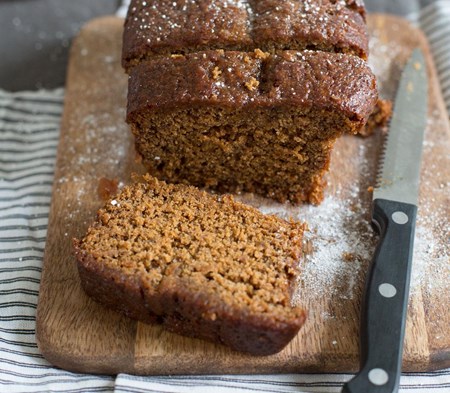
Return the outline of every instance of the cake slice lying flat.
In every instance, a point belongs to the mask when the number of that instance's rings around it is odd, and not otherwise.
[[[305,318],[305,311],[291,304],[291,294],[297,273],[304,227],[301,223],[288,222],[274,216],[265,216],[255,209],[236,202],[230,196],[214,197],[191,186],[167,184],[148,176],[127,187],[98,212],[98,220],[90,227],[84,239],[74,241],[81,281],[84,289],[93,299],[130,317],[148,323],[161,323],[167,330],[180,334],[224,344],[234,349],[258,355],[277,353],[296,335]]]

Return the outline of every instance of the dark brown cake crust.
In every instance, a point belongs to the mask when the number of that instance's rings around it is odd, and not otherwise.
[[[74,244],[78,260],[78,270],[83,289],[90,297],[99,303],[128,317],[149,324],[158,324],[173,333],[223,344],[233,349],[259,356],[269,355],[279,352],[291,341],[305,321],[307,315],[303,310],[299,312],[297,318],[286,323],[278,322],[253,316],[247,316],[244,323],[241,317],[230,312],[227,316],[220,319],[210,319],[197,317],[204,312],[213,313],[218,310],[210,304],[210,299],[199,294],[194,298],[191,292],[185,290],[181,282],[173,282],[172,288],[168,283],[166,290],[157,296],[148,297],[144,295],[145,282],[137,278],[134,282],[124,278],[121,272],[101,265],[79,248],[79,241],[75,240]],[[159,315],[152,312],[152,307],[164,308],[164,312]]]
[[[354,56],[323,52],[309,51],[280,51],[274,54],[265,53],[257,49],[253,52],[225,52],[221,50],[163,57],[141,63],[132,69],[129,82],[128,95],[127,121],[132,123],[142,110],[147,109],[153,112],[195,107],[222,107],[235,109],[289,107],[333,111],[338,111],[356,123],[355,128],[364,125],[372,112],[378,97],[376,79],[366,62]]]
[[[257,48],[271,52],[281,49],[299,50],[310,49],[353,54],[367,59],[368,49],[368,37],[365,24],[365,12],[362,2],[358,0],[201,0],[194,1],[184,0],[132,0],[126,20],[123,39],[123,66],[127,69],[143,60],[159,55],[196,52],[211,49],[251,51]]]

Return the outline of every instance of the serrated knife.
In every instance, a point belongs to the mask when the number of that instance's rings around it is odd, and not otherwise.
[[[390,393],[398,391],[401,370],[403,343],[407,310],[416,216],[419,194],[420,167],[424,134],[427,120],[427,105],[428,91],[426,65],[422,51],[415,48],[402,73],[394,104],[394,110],[380,163],[377,184],[374,190],[372,208],[372,222],[380,237],[368,274],[361,315],[360,348],[360,372],[344,386],[343,393]]]

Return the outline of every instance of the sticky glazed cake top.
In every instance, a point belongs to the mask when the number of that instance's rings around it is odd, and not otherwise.
[[[183,54],[211,49],[218,49],[242,51],[252,51],[257,48],[269,52],[277,50],[301,50],[308,49],[351,54],[366,59],[368,54],[368,36],[366,28],[364,4],[359,0],[132,0],[125,23],[123,41],[123,66],[127,69],[143,60],[159,55],[176,54]]]

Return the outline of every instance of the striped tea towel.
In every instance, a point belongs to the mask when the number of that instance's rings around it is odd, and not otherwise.
[[[427,37],[434,59],[439,78],[443,96],[447,109],[450,115],[450,0],[439,0],[432,3],[416,12],[406,15],[409,19],[423,30]]]
[[[59,126],[63,103],[63,89],[50,91],[10,93],[0,90],[0,392],[22,392],[75,391],[79,392],[112,391],[114,386],[114,378],[74,374],[54,368],[43,358],[37,347],[35,335],[35,320],[43,253],[46,236],[56,151],[59,135]]]

